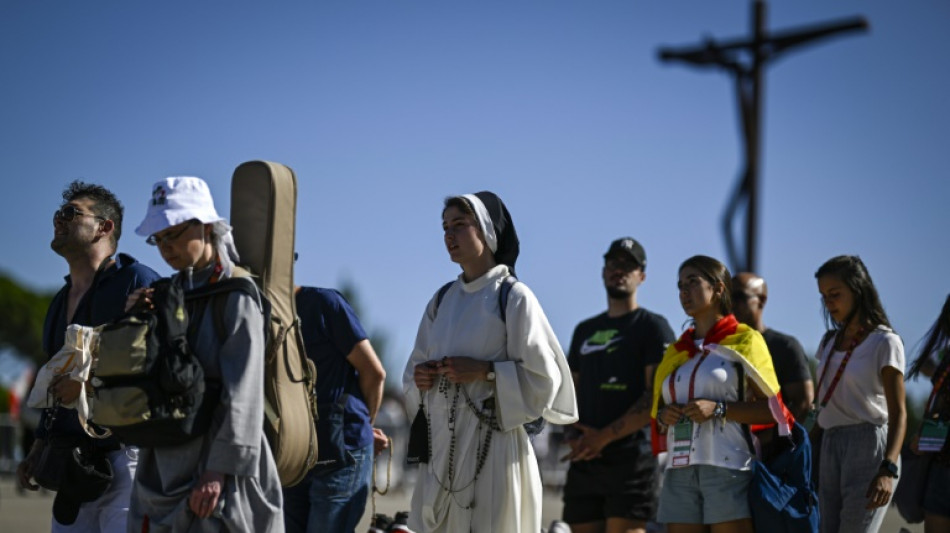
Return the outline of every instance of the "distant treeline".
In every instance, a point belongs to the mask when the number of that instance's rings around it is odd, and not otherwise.
[[[11,277],[0,272],[0,346],[12,347],[24,356],[29,357],[40,365],[46,362],[47,357],[42,350],[42,333],[45,314],[55,292],[38,293],[24,287]]]

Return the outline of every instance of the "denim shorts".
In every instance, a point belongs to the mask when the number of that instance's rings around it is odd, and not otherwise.
[[[944,463],[940,463],[933,461],[930,468],[923,505],[924,512],[946,517],[950,517],[950,464]]]
[[[693,465],[679,468],[668,468],[665,472],[660,498],[657,519],[659,523],[702,524],[714,524],[752,517],[748,502],[748,490],[753,474],[751,470],[743,471],[708,465]]]

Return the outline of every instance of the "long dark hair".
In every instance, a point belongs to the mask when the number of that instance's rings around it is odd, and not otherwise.
[[[712,257],[701,255],[696,255],[684,261],[680,266],[678,272],[688,267],[696,269],[704,279],[706,279],[714,288],[719,283],[724,284],[724,291],[720,294],[719,311],[724,317],[732,313],[732,304],[731,300],[732,286],[732,277],[728,269],[723,263]]]
[[[937,319],[929,330],[926,336],[922,347],[919,351],[916,359],[912,364],[908,372],[907,377],[912,378],[916,377],[920,372],[924,364],[934,350],[950,341],[950,296],[949,294]]]
[[[858,256],[848,255],[841,255],[828,260],[821,266],[815,274],[816,279],[826,276],[834,276],[849,288],[853,296],[853,308],[843,322],[839,323],[835,322],[823,304],[822,311],[828,329],[835,330],[843,329],[852,319],[856,317],[872,328],[880,325],[891,326],[867,268]]]

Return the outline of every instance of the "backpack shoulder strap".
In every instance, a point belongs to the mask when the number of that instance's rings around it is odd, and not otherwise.
[[[226,298],[221,296],[234,291],[239,291],[259,299],[259,291],[250,273],[239,267],[235,267],[234,276],[187,292],[185,296],[186,302],[195,303],[199,302],[206,306],[210,303],[212,309],[215,331],[219,340],[223,341],[227,335],[226,328],[224,323]]]
[[[506,309],[510,292],[513,286],[518,283],[518,279],[513,275],[508,275],[502,282],[500,288],[498,297],[499,299],[499,309],[502,322],[506,324]]]
[[[439,307],[446,294],[454,282],[455,281],[451,281],[442,286],[438,291],[436,295],[435,306],[434,310],[433,317],[437,314]]]

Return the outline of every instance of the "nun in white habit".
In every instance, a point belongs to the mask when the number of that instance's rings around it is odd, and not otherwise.
[[[535,454],[523,425],[541,417],[554,424],[568,424],[577,420],[576,401],[570,371],[558,341],[534,293],[522,282],[511,284],[503,319],[499,292],[507,277],[513,276],[520,245],[507,208],[494,193],[480,192],[446,199],[442,215],[445,245],[451,260],[463,270],[457,280],[436,293],[427,306],[403,378],[410,418],[415,419],[410,454],[421,457],[418,479],[412,499],[409,527],[418,533],[499,532],[539,532],[541,528],[542,488]],[[418,451],[420,443],[429,453]]]

